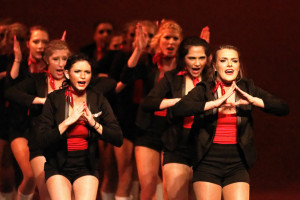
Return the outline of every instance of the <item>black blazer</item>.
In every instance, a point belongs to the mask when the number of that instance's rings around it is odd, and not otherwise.
[[[204,107],[206,102],[218,99],[217,93],[213,94],[212,91],[215,86],[215,81],[204,81],[199,83],[196,87],[185,96],[173,107],[172,111],[175,116],[184,116],[195,115],[194,121],[191,132],[193,138],[195,155],[193,167],[196,167],[208,150],[214,139],[216,129],[218,116],[218,109],[216,108],[208,111],[204,111]],[[237,141],[244,155],[248,168],[251,168],[255,162],[256,158],[256,151],[254,145],[253,124],[252,115],[253,105],[240,105],[236,107],[237,113]],[[264,102],[265,107],[261,110],[265,112],[277,115],[285,115],[289,113],[289,108],[286,102],[274,96],[260,88],[255,86],[252,80],[242,79],[237,82],[238,87],[252,96],[261,98]],[[240,96],[236,95],[236,100],[238,100]]]
[[[48,149],[47,155],[46,159],[50,164],[58,169],[62,168],[67,156],[67,131],[61,135],[58,129],[58,125],[68,116],[68,104],[65,100],[65,89],[61,89],[53,92],[48,95],[41,116],[38,138],[43,147]],[[110,106],[105,97],[101,94],[97,93],[90,89],[88,89],[86,94],[87,96],[87,104],[92,113],[97,113],[102,111],[102,114],[95,120],[103,126],[103,131],[102,136],[91,127],[89,127],[88,149],[89,157],[89,162],[94,170],[98,167],[97,161],[99,157],[98,152],[98,140],[104,140],[118,147],[122,145],[123,139],[122,132]]]
[[[173,71],[166,72],[164,76],[154,88],[150,92],[144,99],[141,106],[144,111],[153,113],[155,111],[160,110],[159,107],[161,103],[164,98],[170,99],[171,98],[182,98],[185,94],[185,76],[181,75],[177,75],[178,70],[171,70]],[[167,118],[169,123],[169,127],[164,133],[162,137],[163,142],[165,147],[169,150],[174,150],[177,145],[179,141],[178,140],[183,129],[183,117],[176,117],[172,116],[172,112],[170,112],[170,107],[167,110]]]
[[[140,59],[138,63],[135,67],[131,68],[127,67],[127,63],[121,76],[121,81],[126,84],[128,84],[132,83],[136,80],[141,79],[143,82],[143,95],[142,93],[143,99],[157,83],[159,72],[158,66],[152,62],[152,55],[150,54],[143,54]],[[149,112],[145,112],[145,111],[139,107],[137,113],[136,121],[136,125],[143,130],[147,130],[151,124],[152,121],[153,113]]]

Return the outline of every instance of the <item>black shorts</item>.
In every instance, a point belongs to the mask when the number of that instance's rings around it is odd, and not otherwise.
[[[214,183],[219,185],[223,187],[232,183],[239,182],[244,182],[248,183],[250,182],[249,178],[249,174],[239,146],[236,144],[229,145],[225,144],[212,144],[208,152],[205,156],[200,162],[198,166],[194,168],[193,177],[192,181],[194,182],[201,181]]]
[[[167,128],[168,124],[168,123],[165,117],[155,116],[152,119],[150,127],[145,130],[144,130],[137,128],[137,135],[135,141],[135,146],[143,146],[157,151],[160,152],[163,150],[163,146],[162,135]]]
[[[171,151],[166,148],[164,148],[163,165],[170,163],[177,163],[184,164],[190,167],[192,166],[192,151],[189,139],[190,134],[190,129],[183,129],[178,139],[178,142],[174,150]]]
[[[138,133],[139,136],[136,138],[135,142],[135,146],[143,146],[154,150],[160,152],[163,150],[163,143],[161,139],[161,135],[156,132],[148,131],[139,130]]]
[[[98,178],[99,172],[96,170],[91,170],[91,167],[89,166],[88,155],[86,150],[82,150],[84,151],[69,151],[68,153],[68,157],[64,165],[63,169],[59,170],[52,166],[47,161],[45,164],[45,168],[44,166],[45,172],[45,178],[47,182],[47,179],[54,175],[61,175],[65,177],[69,180],[71,184],[77,179],[81,177],[86,175],[90,175],[94,176]]]

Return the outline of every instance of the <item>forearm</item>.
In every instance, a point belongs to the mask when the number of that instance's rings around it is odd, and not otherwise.
[[[257,107],[264,108],[265,107],[264,103],[262,99],[257,97],[253,97],[253,101],[251,102],[252,104],[253,105]]]
[[[63,122],[62,122],[59,124],[58,129],[61,135],[65,132],[72,123],[70,120],[70,118],[65,119]]]
[[[160,109],[162,110],[173,106],[181,99],[179,98],[174,98],[170,99],[164,99],[162,100],[160,105],[159,108]]]
[[[126,86],[127,85],[122,82],[120,80],[117,84],[116,89],[115,87],[115,92],[118,93],[120,93]]]
[[[0,80],[6,77],[6,71],[4,71],[0,73]]]
[[[98,134],[102,135],[103,131],[103,126],[99,123],[96,121],[95,121],[93,126],[92,127],[96,130]]]
[[[15,60],[11,69],[10,74],[10,75],[12,79],[16,79],[19,75],[20,63],[20,61],[17,61]]]
[[[32,100],[32,104],[44,104],[46,99],[44,98],[39,97],[35,97],[33,101]]]
[[[132,68],[136,66],[139,60],[142,53],[143,52],[136,47],[133,52],[128,61],[128,63],[127,63],[129,68]]]
[[[217,107],[216,101],[208,101],[210,102],[206,102],[204,107],[204,111],[210,110]]]

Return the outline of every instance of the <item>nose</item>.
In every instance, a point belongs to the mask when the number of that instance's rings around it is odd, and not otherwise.
[[[62,67],[63,67],[64,62],[61,58],[59,61],[59,66]]]
[[[195,61],[195,65],[198,66],[200,65],[200,59],[197,58]]]
[[[232,62],[233,61],[229,60],[227,62],[227,67],[232,67]]]
[[[38,48],[42,48],[43,46],[41,41],[37,43],[39,44],[38,45],[37,44]]]
[[[83,72],[80,73],[80,78],[84,79],[85,77],[85,73]]]

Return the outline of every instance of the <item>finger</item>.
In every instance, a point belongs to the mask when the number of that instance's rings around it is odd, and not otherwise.
[[[65,41],[66,34],[66,30],[65,30],[62,35],[61,40],[64,41]]]

